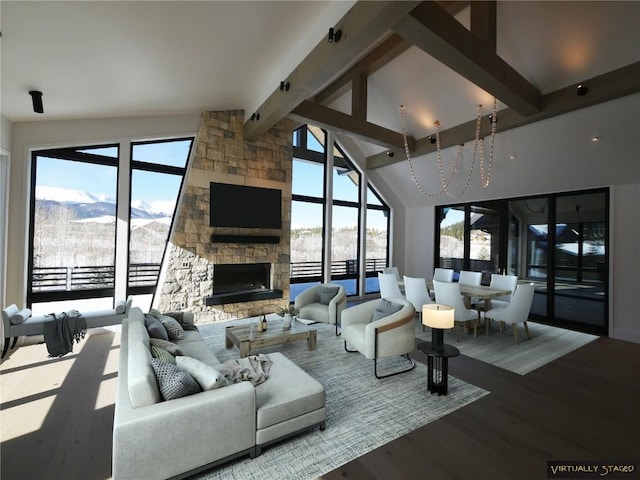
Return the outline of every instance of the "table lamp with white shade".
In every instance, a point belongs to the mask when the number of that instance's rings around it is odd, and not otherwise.
[[[432,349],[439,351],[444,351],[444,341],[443,339],[444,329],[449,329],[454,327],[455,312],[452,306],[434,303],[424,304],[422,312],[422,323],[432,329]]]

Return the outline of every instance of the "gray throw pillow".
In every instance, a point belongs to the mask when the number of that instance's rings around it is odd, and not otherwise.
[[[379,320],[388,316],[401,310],[403,306],[389,301],[385,299],[380,299],[373,312],[371,321],[373,322]]]
[[[151,315],[145,315],[145,325],[150,338],[159,338],[164,340],[169,341],[169,337],[166,329],[163,325],[158,319]]]
[[[164,400],[170,400],[201,392],[203,391],[197,381],[186,372],[178,368],[178,367],[160,359],[152,358],[151,363],[157,378],[159,390]]]
[[[150,343],[152,346],[156,346],[163,349],[167,351],[174,356],[183,355],[183,353],[179,346],[174,343],[173,342],[157,338],[150,338]]]
[[[339,291],[339,287],[320,286],[319,290],[320,298],[320,303],[324,305],[329,305],[332,299],[337,295]]]

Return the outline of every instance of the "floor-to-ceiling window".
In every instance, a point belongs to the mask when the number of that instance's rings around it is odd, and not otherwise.
[[[69,308],[108,308],[114,305],[117,281],[127,286],[127,293],[145,293],[149,297],[143,302],[148,309],[157,284],[157,278],[193,138],[166,141],[133,143],[130,175],[120,175],[122,148],[120,144],[66,148],[35,151],[32,155],[29,248],[29,279],[27,291],[27,304],[36,313],[48,313]],[[128,232],[128,260],[124,269],[117,268],[118,228]],[[130,218],[118,217],[118,187],[123,187],[131,193]]]
[[[361,193],[362,174],[334,141],[332,152],[327,151],[327,134],[321,129],[310,126],[302,126],[294,132],[294,148],[292,190],[291,235],[291,299],[308,287],[326,280],[342,284],[350,296],[379,291],[374,273],[387,264],[388,254],[389,208],[375,191],[372,185],[367,185],[367,201]],[[359,290],[363,253],[360,249],[362,211],[366,210],[366,220],[365,274],[366,280],[364,293]],[[330,234],[330,251],[326,251],[325,238]],[[328,163],[328,153],[332,155]],[[330,226],[325,223],[330,218]]]
[[[533,282],[536,286],[530,317],[551,324],[606,335],[608,328],[608,189],[584,191],[457,205],[437,206],[436,264],[458,269],[459,265],[483,273],[483,283],[488,284],[491,273],[506,273],[518,276],[519,281]]]
[[[151,305],[152,297],[156,290],[159,274],[176,208],[176,204],[186,171],[186,167],[193,141],[191,138],[158,141],[134,142],[131,147],[131,177],[129,227],[129,254],[127,284],[127,295],[139,296],[137,304]]]

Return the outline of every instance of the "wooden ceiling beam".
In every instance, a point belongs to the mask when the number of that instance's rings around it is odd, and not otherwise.
[[[489,1],[479,0],[471,2],[470,15],[470,29],[472,34],[478,39],[484,42],[491,51],[495,53],[497,46],[497,1]]]
[[[640,92],[640,61],[582,82],[588,89],[588,93],[583,96],[577,96],[577,84],[560,89],[545,95],[541,98],[542,111],[533,115],[525,116],[510,108],[503,109],[497,113],[497,129],[498,133],[598,104]],[[445,130],[440,132],[441,148],[446,148],[473,141],[475,137],[476,119]],[[374,169],[407,160],[403,148],[392,148],[392,156],[385,152],[367,157],[367,169]],[[435,152],[437,147],[429,141],[429,136],[416,140],[412,158]],[[490,135],[490,127],[487,115],[482,119],[481,136],[485,137]]]
[[[412,0],[408,1],[358,1],[333,28],[342,32],[340,42],[321,41],[283,81],[290,87],[282,92],[277,84],[270,96],[254,113],[259,114],[259,118],[249,119],[244,123],[245,138],[253,142],[305,100],[312,97],[357,57],[378,40],[399,20],[405,16],[421,2]]]
[[[409,48],[412,44],[396,33],[392,33],[388,38],[370,52],[360,61],[319,93],[314,98],[314,102],[326,105],[330,104],[352,89],[352,81],[362,75],[371,75]],[[463,1],[441,1],[436,2],[451,15],[454,16],[472,3],[477,2]]]
[[[435,2],[425,1],[412,10],[410,14],[402,19],[393,27],[394,31],[442,63],[523,115],[533,115],[541,110],[541,92],[523,77],[496,54],[485,42],[480,40]]]
[[[403,148],[404,142],[402,134],[368,122],[367,121],[332,109],[307,100],[295,107],[288,117],[294,120],[304,123],[309,123],[319,127],[329,129],[335,132],[347,135],[388,148]],[[415,141],[412,137],[408,137],[407,142],[410,149],[413,149]]]

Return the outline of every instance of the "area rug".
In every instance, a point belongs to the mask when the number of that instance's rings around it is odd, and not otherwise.
[[[431,395],[427,390],[427,367],[416,361],[416,368],[410,372],[380,380],[375,378],[372,361],[357,353],[346,353],[341,337],[336,337],[334,325],[314,324],[317,329],[317,349],[309,352],[304,341],[260,350],[260,352],[280,351],[324,385],[326,390],[327,421],[325,430],[314,429],[265,448],[261,456],[254,459],[244,457],[192,477],[198,480],[230,480],[265,479],[292,480],[315,479],[364,454],[462,407],[486,395],[487,391],[453,377],[449,377],[449,396]],[[238,348],[226,349],[224,339],[224,324],[204,324],[199,326],[204,339],[221,361],[238,357]],[[401,366],[398,362],[391,361],[379,365],[381,373]],[[278,328],[276,323],[270,328]]]
[[[523,327],[519,324],[519,345],[516,346],[510,325],[501,334],[495,323],[488,336],[482,330],[475,339],[472,334],[459,333],[460,342],[456,341],[455,333],[451,330],[445,332],[445,342],[456,346],[462,354],[521,375],[524,375],[563,356],[572,351],[585,345],[598,338],[598,336],[532,322],[527,322],[532,339],[527,341]],[[421,326],[417,323],[416,336],[418,340],[431,341],[430,329],[423,333]]]

